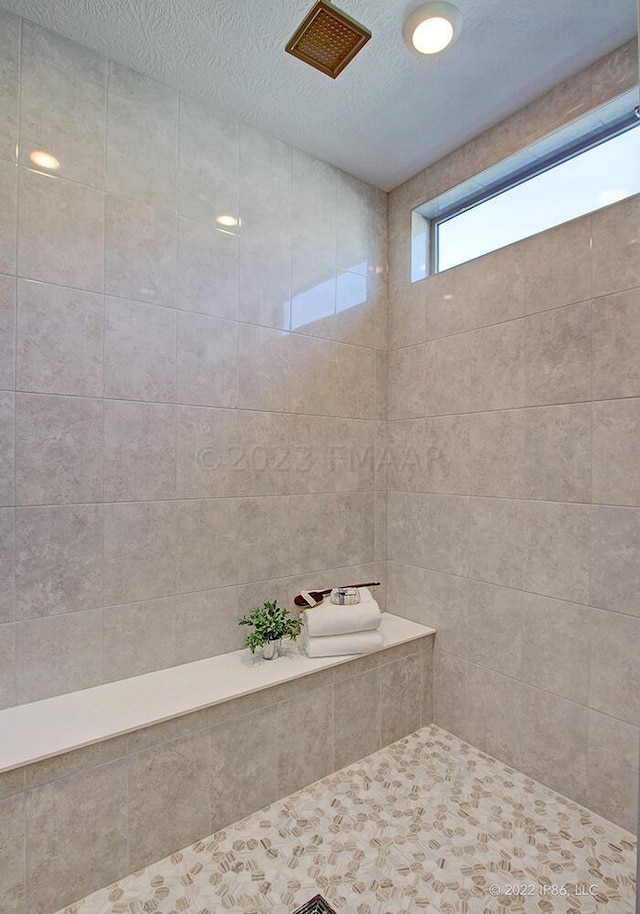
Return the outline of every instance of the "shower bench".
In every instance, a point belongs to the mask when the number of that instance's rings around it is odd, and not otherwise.
[[[383,647],[368,655],[309,659],[291,642],[280,659],[270,662],[241,650],[0,711],[0,857],[4,846],[11,859],[0,862],[15,874],[15,893],[41,914],[48,914],[271,803],[359,759],[431,722],[433,629],[384,612],[381,625]]]

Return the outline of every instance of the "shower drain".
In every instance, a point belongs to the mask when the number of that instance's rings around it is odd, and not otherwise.
[[[312,898],[300,908],[293,912],[293,914],[337,914],[334,910],[320,894],[318,894]]]

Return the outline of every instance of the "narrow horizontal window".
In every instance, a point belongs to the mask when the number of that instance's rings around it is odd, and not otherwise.
[[[640,193],[640,125],[633,115],[626,115],[607,125],[599,118],[594,129],[593,114],[584,119],[584,135],[576,138],[580,123],[572,125],[572,143],[554,149],[553,137],[511,158],[513,169],[497,166],[417,208],[412,212],[411,280],[415,282],[429,274],[443,271],[636,194]],[[563,131],[559,131],[557,145],[562,141]]]

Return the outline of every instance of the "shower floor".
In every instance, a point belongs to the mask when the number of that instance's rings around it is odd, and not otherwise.
[[[65,914],[246,914],[262,912],[289,914],[319,892],[339,914],[413,914],[417,912],[480,914],[487,912],[554,914],[630,914],[634,909],[635,838],[629,833],[470,746],[435,726],[429,726],[253,815],[64,909]]]

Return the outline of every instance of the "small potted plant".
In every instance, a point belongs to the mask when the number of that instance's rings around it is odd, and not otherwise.
[[[300,620],[289,616],[289,611],[277,605],[277,600],[272,602],[265,602],[262,607],[255,609],[248,615],[239,620],[239,625],[249,625],[254,628],[247,636],[245,645],[253,654],[258,648],[262,648],[262,655],[265,659],[270,660],[278,657],[280,649],[282,638],[289,638],[294,641],[299,637],[301,626]]]

